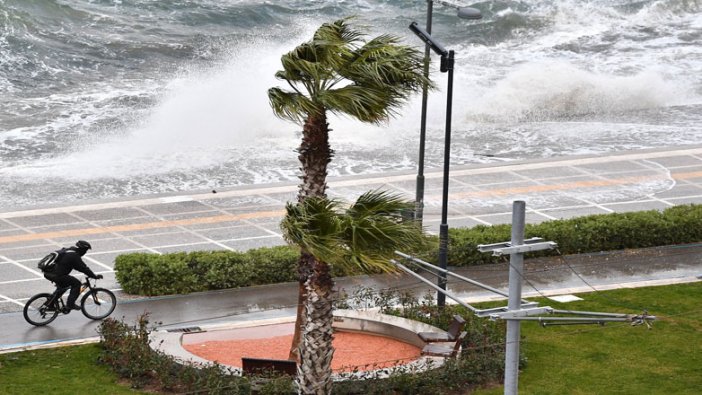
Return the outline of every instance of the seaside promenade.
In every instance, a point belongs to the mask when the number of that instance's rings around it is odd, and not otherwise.
[[[36,268],[36,262],[48,252],[81,239],[90,241],[94,248],[83,258],[93,270],[106,276],[99,285],[119,291],[120,305],[115,315],[130,315],[145,310],[145,306],[121,293],[113,271],[115,256],[131,252],[162,253],[199,250],[239,250],[284,244],[278,227],[286,201],[295,201],[297,186],[293,183],[230,188],[223,190],[136,197],[71,205],[0,212],[0,321],[7,330],[0,338],[0,349],[40,342],[95,336],[95,324],[80,316],[59,317],[49,328],[30,329],[21,316],[21,308],[31,295],[53,289]],[[702,203],[702,146],[624,152],[613,154],[452,167],[449,192],[449,227],[510,223],[513,200],[526,201],[528,223],[593,214],[660,209],[682,204]],[[154,311],[169,310],[172,325],[229,319],[239,313],[248,313],[247,320],[257,315],[253,305],[264,313],[265,306],[278,306],[280,314],[291,314],[291,295],[295,295],[294,285],[242,289],[181,297],[149,299],[148,309]],[[655,258],[644,268],[626,264],[618,273],[583,271],[589,285],[611,287],[619,281],[660,282],[689,281],[702,273],[701,248],[690,248],[691,255],[679,262],[684,268],[678,268],[675,260],[666,260],[654,271]],[[379,188],[399,193],[410,199],[414,198],[416,173],[401,173],[329,178],[329,196],[349,201],[367,190]],[[441,213],[442,172],[438,169],[426,172],[424,224],[430,232],[437,233]],[[551,286],[582,292],[571,274],[549,278],[548,270],[543,270],[542,277],[534,281],[545,291]],[[404,277],[367,278],[341,281],[341,285],[350,286],[357,282],[372,286],[411,286],[414,282]],[[492,275],[494,285],[504,285],[506,273],[497,274],[501,267],[494,267]]]

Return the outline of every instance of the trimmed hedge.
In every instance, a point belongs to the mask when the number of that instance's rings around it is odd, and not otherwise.
[[[115,261],[116,278],[127,293],[149,296],[171,294],[181,294],[202,291],[282,282],[297,281],[296,266],[299,253],[293,247],[279,246],[277,247],[256,249],[245,252],[217,251],[160,254],[144,253],[134,253],[119,255]]]
[[[116,257],[115,268],[117,279],[127,293],[150,296],[183,293],[284,282],[297,281],[296,269],[299,250],[289,245],[250,250],[246,252],[216,251],[165,254],[131,253]],[[530,256],[584,253],[689,243],[702,241],[702,205],[680,205],[661,211],[654,210],[637,212],[596,215],[526,225],[525,238],[538,237],[558,243],[558,251],[548,251],[532,254]],[[509,241],[511,236],[511,225],[477,226],[473,227],[449,229],[449,266],[464,266],[497,262],[501,258],[477,251],[477,245]],[[419,254],[421,258],[436,263],[438,255],[438,242],[436,237],[429,237],[429,250]],[[338,276],[360,274],[360,272],[344,272],[334,268],[333,275]]]
[[[530,254],[530,256],[537,256],[584,253],[691,243],[702,241],[702,205],[683,205],[671,207],[663,211],[654,210],[635,212],[593,215],[525,225],[525,238],[538,237],[558,243],[558,250]],[[511,224],[489,226],[479,225],[472,228],[449,229],[450,239],[448,257],[450,266],[463,266],[498,262],[502,258],[479,252],[477,248],[478,244],[488,244],[509,241],[511,237]]]

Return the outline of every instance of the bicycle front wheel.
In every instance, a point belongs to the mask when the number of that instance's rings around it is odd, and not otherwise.
[[[57,304],[49,305],[52,295],[47,293],[42,293],[34,296],[28,300],[24,307],[23,312],[24,317],[27,322],[33,325],[38,326],[46,325],[53,321],[57,317],[59,312]]]
[[[81,306],[83,314],[87,317],[94,320],[100,320],[110,315],[116,307],[116,296],[110,291],[103,288],[94,288],[84,296],[81,301]]]

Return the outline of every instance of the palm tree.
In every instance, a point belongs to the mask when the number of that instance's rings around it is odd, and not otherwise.
[[[302,141],[297,151],[301,167],[301,182],[297,199],[299,203],[310,197],[326,197],[327,166],[333,158],[333,152],[329,144],[329,125],[326,120],[328,112],[347,115],[366,123],[379,124],[387,121],[406,100],[425,85],[434,87],[423,75],[423,55],[417,50],[399,44],[399,38],[389,35],[381,35],[363,43],[364,34],[350,26],[348,17],[321,26],[314,34],[311,40],[300,45],[281,57],[282,68],[275,76],[288,84],[291,90],[286,90],[276,87],[269,89],[268,93],[271,106],[276,116],[302,125]],[[298,273],[300,285],[296,329],[290,352],[290,359],[298,359],[297,350],[300,339],[300,328],[305,324],[302,308],[306,296],[304,283],[312,273],[311,269],[314,265],[314,257],[303,248],[298,265]]]
[[[341,202],[323,197],[310,197],[299,203],[286,205],[287,214],[281,224],[285,239],[308,253],[314,258],[309,262],[311,273],[305,284],[306,296],[304,311],[306,324],[302,330],[302,341],[300,345],[300,365],[297,379],[300,392],[306,394],[331,394],[331,362],[334,350],[332,344],[333,335],[332,330],[333,314],[332,307],[334,282],[330,272],[332,265],[360,268],[371,271],[390,271],[395,269],[389,261],[396,249],[415,248],[424,242],[422,230],[414,221],[403,221],[402,213],[413,206],[412,202],[405,201],[395,195],[380,191],[370,191],[360,196],[354,204],[342,211]]]

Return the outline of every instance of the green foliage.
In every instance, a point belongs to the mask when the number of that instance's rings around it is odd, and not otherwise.
[[[180,363],[169,355],[153,350],[149,345],[149,335],[151,331],[147,315],[142,315],[135,326],[131,326],[121,321],[109,318],[102,322],[98,330],[100,334],[102,350],[99,359],[100,363],[108,366],[121,378],[129,380],[133,388],[157,388],[161,391],[181,393],[189,393],[195,391],[199,394],[217,395],[222,394],[251,394],[251,387],[248,379],[232,375],[230,371],[217,364],[205,366],[198,366]]]
[[[337,114],[351,115],[363,122],[380,123],[385,121],[415,92],[419,91],[425,84],[432,89],[433,85],[422,73],[423,61],[422,54],[414,48],[399,44],[400,38],[386,34],[378,36],[367,42],[363,42],[364,33],[351,26],[349,17],[324,24],[314,33],[312,40],[305,42],[281,57],[282,70],[276,72],[276,78],[288,83],[292,89],[287,91],[277,87],[269,89],[268,94],[271,106],[276,116],[301,124],[311,116],[317,116],[328,111]]]
[[[558,250],[529,254],[528,256],[583,253],[690,243],[702,241],[702,205],[683,205],[669,208],[661,212],[656,210],[635,212],[594,215],[561,220],[548,221],[537,224],[527,224],[525,231],[525,238],[538,237],[558,243]],[[496,262],[499,258],[487,253],[482,253],[477,250],[477,245],[509,241],[511,236],[511,225],[499,225],[491,226],[479,225],[472,228],[449,229],[449,264],[453,266],[464,266]]]
[[[221,251],[209,251],[162,254],[136,253],[120,255],[115,259],[115,268],[117,279],[127,293],[146,295],[182,294],[193,292],[283,282],[296,281],[295,269],[299,253],[296,248],[281,246],[276,247],[256,249],[245,252]]]
[[[395,256],[394,251],[420,246],[425,242],[423,231],[415,222],[405,220],[402,215],[413,204],[396,195],[378,189],[363,194],[349,207],[344,208],[341,202],[320,197],[307,197],[304,202],[295,204],[289,203],[286,207],[287,214],[281,225],[286,239],[291,243],[299,246],[320,261],[351,271],[360,271],[367,273],[395,271],[395,267],[389,261]]]

